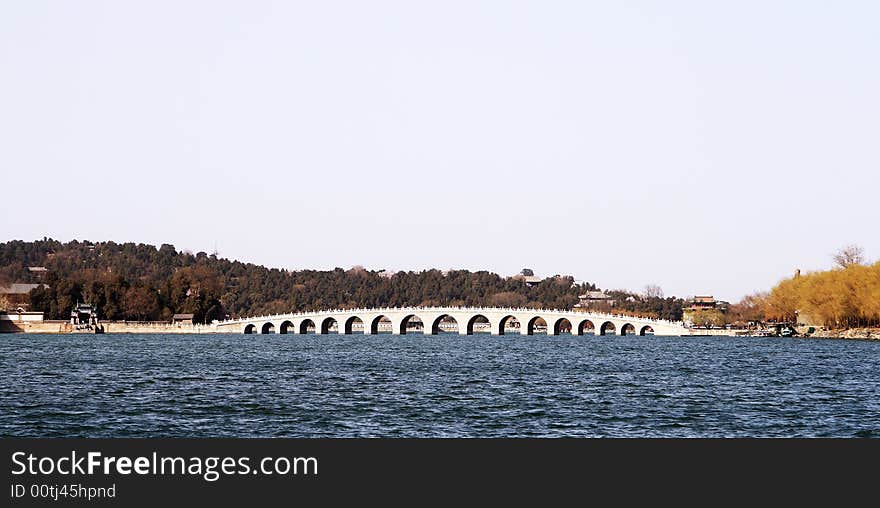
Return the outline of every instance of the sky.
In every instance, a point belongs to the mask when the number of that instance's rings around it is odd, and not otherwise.
[[[0,240],[44,238],[172,244],[178,248],[287,269],[328,269],[361,265],[371,269],[409,270],[461,268],[511,275],[528,266],[539,275],[569,274],[607,289],[642,290],[647,283],[660,285],[667,295],[711,294],[732,301],[758,290],[766,290],[794,272],[829,268],[833,252],[847,244],[861,245],[871,261],[880,258],[880,29],[880,2],[766,1],[478,1],[398,2],[52,1],[3,2],[0,12]]]

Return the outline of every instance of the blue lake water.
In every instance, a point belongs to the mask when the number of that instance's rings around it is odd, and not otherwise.
[[[0,436],[83,437],[323,437],[546,437],[585,436],[638,437],[813,436],[880,437],[880,342],[771,338],[506,336],[410,335],[405,336],[187,335],[32,335],[0,335]]]

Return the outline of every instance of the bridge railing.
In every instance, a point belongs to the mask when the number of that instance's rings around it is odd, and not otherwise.
[[[564,314],[566,318],[575,315],[583,315],[585,320],[593,317],[604,319],[629,320],[660,324],[683,326],[683,322],[621,314],[596,312],[581,312],[569,310],[553,309],[543,309],[503,307],[432,307],[417,306],[394,308],[390,307],[343,309],[333,309],[317,311],[310,311],[282,314],[241,317],[234,320],[213,321],[212,325],[217,326],[235,323],[249,323],[255,321],[286,319],[293,319],[303,317],[313,317],[336,314],[380,313],[413,311],[414,312],[437,312],[441,311],[482,313],[489,312],[501,312],[513,314],[519,313],[550,314]]]

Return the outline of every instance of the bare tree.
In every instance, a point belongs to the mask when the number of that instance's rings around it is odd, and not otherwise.
[[[644,292],[645,297],[650,298],[664,298],[664,293],[662,289],[659,285],[653,284],[645,285]]]
[[[859,246],[853,244],[841,248],[833,257],[835,264],[842,268],[845,268],[852,265],[863,264],[865,260],[864,249]]]
[[[513,292],[500,292],[492,295],[491,300],[491,305],[499,307],[520,307],[528,303],[528,299],[523,295]]]

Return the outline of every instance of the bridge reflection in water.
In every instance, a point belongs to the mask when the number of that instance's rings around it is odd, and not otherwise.
[[[674,336],[689,335],[689,331],[681,322],[612,314],[543,309],[476,307],[404,307],[399,308],[344,309],[272,315],[213,322],[211,326],[219,332],[255,334],[346,334],[361,333],[365,335],[387,333],[398,335],[410,333],[433,335],[444,333],[457,333],[463,335],[486,333],[494,335],[516,334],[527,335],[542,333],[549,335],[570,334],[579,336],[588,334],[603,335],[661,335]]]

